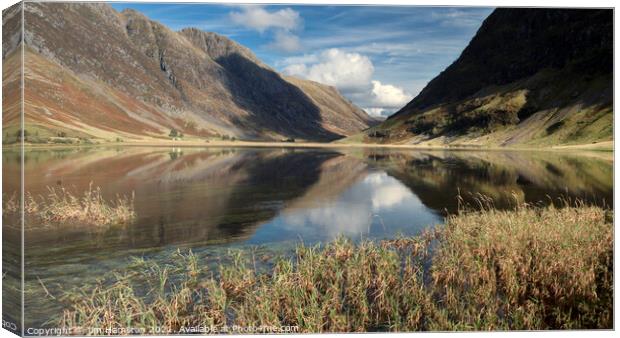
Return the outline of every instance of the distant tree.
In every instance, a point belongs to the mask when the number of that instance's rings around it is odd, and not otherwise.
[[[231,141],[236,141],[236,137],[235,136],[231,136]]]
[[[169,137],[173,138],[177,137],[179,133],[176,129],[172,128],[169,134]]]
[[[67,136],[66,132],[62,131],[61,131],[57,133],[57,136],[60,137],[67,137]]]

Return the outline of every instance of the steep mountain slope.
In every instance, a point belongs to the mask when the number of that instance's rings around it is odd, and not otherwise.
[[[127,10],[119,13],[106,4],[26,3],[25,8],[25,100],[26,130],[32,139],[60,135],[109,139],[166,137],[172,128],[189,135],[206,136],[227,135],[250,139],[278,139],[286,137],[314,140],[331,140],[366,129],[373,120],[360,109],[351,104],[335,90],[319,90],[320,85],[302,80],[285,78],[257,59],[250,50],[222,36],[190,28],[175,32],[135,11]],[[5,61],[15,57],[18,41],[2,48]]]
[[[385,122],[364,134],[366,141],[388,143],[461,144],[476,145],[547,145],[586,143],[612,140],[613,66],[613,10],[541,9],[497,9],[486,19],[477,33],[458,59],[429,83],[413,100]]]
[[[21,58],[22,60],[21,50],[13,47],[19,44],[21,37],[21,2],[2,11],[3,28],[2,31],[3,61],[2,68],[2,94],[3,142],[10,138],[14,139],[21,123],[20,117],[21,107]],[[8,53],[11,53],[11,58],[6,57]]]

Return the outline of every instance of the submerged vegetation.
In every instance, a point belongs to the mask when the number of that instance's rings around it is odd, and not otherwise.
[[[133,197],[117,196],[115,200],[109,202],[104,199],[100,187],[94,187],[90,184],[88,189],[80,196],[72,193],[63,187],[47,187],[47,195],[33,196],[27,192],[24,202],[25,228],[63,225],[98,226],[127,223],[135,217],[133,203]],[[16,215],[20,213],[20,205],[18,197],[13,196],[9,198],[3,198],[3,214],[6,216],[11,214]]]
[[[149,260],[137,259],[131,268],[100,282],[66,294],[61,299],[68,306],[58,324],[67,329],[95,327],[107,329],[142,328],[145,333],[185,333],[188,327],[217,328],[234,325],[241,327],[259,326],[296,327],[302,332],[529,329],[612,328],[613,280],[613,215],[611,211],[582,204],[560,208],[523,206],[507,211],[484,208],[447,217],[445,224],[415,237],[406,237],[378,242],[364,241],[357,243],[342,238],[322,246],[298,245],[292,258],[279,258],[257,265],[254,255],[245,251],[232,252],[228,262],[214,269],[191,252],[178,252],[173,264],[161,266]]]

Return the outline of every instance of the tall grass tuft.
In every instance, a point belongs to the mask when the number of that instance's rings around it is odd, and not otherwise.
[[[610,216],[612,212],[595,207],[580,205],[576,207],[557,208],[552,206],[547,208],[520,207],[510,212],[488,209],[481,212],[469,212],[449,217],[433,261],[432,277],[435,295],[449,314],[455,329],[533,329],[612,328],[613,275],[613,225]]]
[[[81,196],[72,193],[63,187],[59,188],[49,187],[47,195],[34,196],[29,193],[26,194],[24,202],[24,213],[27,228],[64,225],[97,226],[128,223],[136,217],[133,204],[134,197],[118,196],[112,201],[106,201],[101,194],[101,189],[90,184],[88,189]],[[13,197],[4,199],[3,214],[19,213],[20,207],[17,198]]]
[[[565,208],[538,208],[523,206],[510,211],[487,209],[449,216],[444,224],[417,236],[378,242],[365,241],[358,243],[342,238],[322,246],[298,246],[294,257],[276,259],[267,271],[257,271],[249,253],[241,251],[235,253],[214,272],[191,253],[177,253],[176,264],[161,267],[153,262],[142,260],[130,271],[93,287],[87,287],[65,295],[68,306],[58,324],[65,328],[88,327],[113,328],[132,326],[156,333],[154,327],[164,327],[167,333],[178,333],[190,326],[297,326],[300,332],[409,331],[422,330],[487,330],[597,328],[612,328],[613,278],[613,227],[610,212],[596,207],[579,205]]]

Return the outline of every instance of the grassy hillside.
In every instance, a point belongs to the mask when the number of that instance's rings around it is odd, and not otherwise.
[[[518,9],[498,9],[490,15],[460,57],[426,86],[416,98],[382,124],[350,139],[378,143],[483,146],[540,146],[580,144],[612,140],[613,99],[612,26],[612,12],[608,10]]]
[[[25,44],[25,139],[30,143],[71,142],[81,139],[94,139],[98,141],[170,139],[180,134],[202,139],[209,138],[260,140],[278,140],[292,138],[304,140],[327,141],[353,134],[367,128],[373,119],[334,90],[304,80],[286,78],[262,62],[247,48],[221,35],[192,28],[174,31],[134,10],[115,11],[109,4],[26,3],[24,7],[25,41],[7,36],[3,43],[3,62],[19,65],[21,45]],[[3,84],[7,90],[18,74],[6,66],[3,70]],[[15,27],[21,16],[21,11],[3,17],[3,27]],[[6,131],[5,143],[17,142],[19,127]],[[2,115],[4,124],[17,126],[15,112]]]

